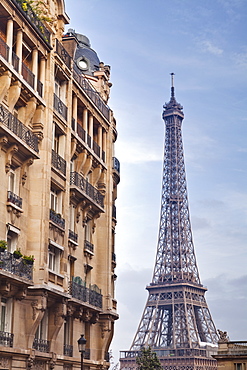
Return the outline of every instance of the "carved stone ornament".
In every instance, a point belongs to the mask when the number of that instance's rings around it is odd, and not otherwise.
[[[7,369],[8,368],[9,370],[10,366],[10,358],[8,357],[0,357],[0,367],[4,369],[5,368]]]
[[[38,314],[38,311],[44,312],[46,310],[47,304],[47,298],[45,294],[42,296],[41,296],[39,300],[36,300],[31,303],[31,304],[33,311],[33,320],[35,320]]]
[[[229,338],[226,331],[222,332],[224,331],[218,330],[219,336],[219,341],[217,342],[221,343],[225,343],[229,342]]]

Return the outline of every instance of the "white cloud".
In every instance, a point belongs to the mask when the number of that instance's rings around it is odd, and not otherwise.
[[[202,48],[204,52],[209,52],[210,54],[217,55],[221,55],[223,53],[223,49],[220,48],[214,45],[213,44],[211,41],[203,41],[202,44]]]
[[[160,152],[154,147],[155,146],[150,147],[150,143],[147,142],[119,141],[117,148],[118,157],[121,158],[121,162],[132,164],[152,162],[156,162],[156,161],[160,162],[161,158]]]

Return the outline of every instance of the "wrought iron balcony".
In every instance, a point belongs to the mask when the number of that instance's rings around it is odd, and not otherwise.
[[[71,172],[70,177],[70,185],[76,186],[81,192],[85,194],[93,201],[101,207],[104,208],[104,195],[103,195],[78,173],[76,172]]]
[[[77,125],[77,132],[79,137],[85,142],[86,142],[86,131],[81,127],[83,126]]]
[[[35,338],[33,344],[33,346],[32,347],[37,350],[41,352],[43,352],[48,353],[49,351],[49,341],[43,339],[39,339]]]
[[[54,108],[66,121],[67,119],[67,107],[58,96],[54,93]]]
[[[93,289],[89,288],[89,303],[94,306],[102,308],[102,296],[100,292],[100,289],[96,289],[99,291],[97,291]]]
[[[34,88],[35,75],[33,73],[23,62],[22,64],[22,75],[26,82],[33,88]]]
[[[77,243],[78,239],[78,234],[77,234],[73,231],[69,229],[69,239]]]
[[[93,150],[98,157],[100,157],[100,147],[94,140],[93,142]]]
[[[15,205],[20,208],[22,208],[22,198],[21,198],[17,195],[12,192],[13,191],[8,191],[7,194],[7,202],[9,202]]]
[[[41,81],[39,80],[37,80],[37,91],[38,93],[42,98],[43,94],[43,85]]]
[[[112,253],[112,261],[116,263],[116,254],[114,253]]]
[[[116,206],[114,205],[112,205],[112,218],[116,219]]]
[[[38,145],[38,136],[34,135],[32,131],[22,123],[7,110],[4,106],[0,104],[0,126],[1,128],[1,124],[5,125],[8,129],[16,135],[32,149],[36,152],[38,153],[39,152]]]
[[[31,265],[26,264],[25,262],[22,258],[18,259],[15,258],[13,254],[7,251],[3,251],[5,252],[0,252],[0,269],[8,272],[17,276],[30,280],[32,280],[33,268],[33,266]]]
[[[29,22],[36,30],[43,39],[49,44],[50,42],[50,33],[43,23],[38,17],[29,4],[23,0],[11,0],[19,9],[24,16]],[[24,10],[22,4],[26,4]]]
[[[71,57],[68,53],[67,51],[60,42],[56,39],[56,52],[66,65],[69,69],[71,66]]]
[[[52,166],[58,170],[65,176],[66,176],[66,161],[57,153],[53,150],[52,151]]]
[[[65,229],[65,219],[62,218],[60,214],[56,213],[54,210],[50,209],[50,220],[55,223],[55,224],[63,229]]]
[[[75,63],[74,65],[73,76],[75,80],[80,86],[84,91],[86,94],[90,99],[96,106],[104,116],[107,120],[109,120],[110,114],[110,109],[104,102],[99,93],[98,93],[87,79],[78,68]]]
[[[95,287],[94,285],[92,290],[92,287],[88,288],[84,285],[79,284],[74,281],[70,281],[70,287],[69,292],[72,296],[72,297],[84,302],[90,303],[92,305],[99,308],[102,308],[102,295],[100,289],[97,289],[97,292]]]
[[[0,346],[13,347],[13,341],[14,335],[11,333],[6,332],[2,331],[0,331]]]
[[[19,70],[19,66],[20,60],[18,56],[16,55],[14,51],[12,51],[12,64],[14,69],[18,72]]]
[[[0,54],[7,62],[9,58],[9,47],[0,37]]]
[[[88,241],[86,239],[84,242],[84,251],[91,253],[89,254],[94,254],[94,245]]]
[[[120,174],[120,164],[119,160],[115,157],[113,157],[113,169],[116,171]]]
[[[73,347],[72,345],[64,344],[64,355],[66,356],[73,357]]]

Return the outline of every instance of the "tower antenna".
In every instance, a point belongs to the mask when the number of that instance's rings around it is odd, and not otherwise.
[[[175,73],[170,73],[171,77],[171,97],[174,98],[175,97],[174,88],[174,77]]]

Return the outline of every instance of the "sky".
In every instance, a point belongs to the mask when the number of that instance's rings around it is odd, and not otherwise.
[[[119,320],[115,323],[115,333],[111,348],[113,355],[112,364],[118,363],[119,351],[130,348],[148,297],[146,286],[151,282],[157,246],[160,212],[162,168],[164,145],[164,123],[162,119],[163,104],[170,100],[170,72],[175,73],[175,95],[178,102],[183,105],[185,118],[182,125],[185,162],[192,231],[198,267],[202,284],[207,287],[206,300],[217,329],[228,332],[230,340],[247,340],[247,128],[247,4],[246,0],[83,0],[65,0],[66,11],[70,18],[70,23],[67,27],[87,36],[102,62],[111,66],[111,96],[109,104],[117,120],[118,137],[114,154],[120,161],[121,180],[118,187],[116,241],[117,269],[116,296],[118,303]]]

